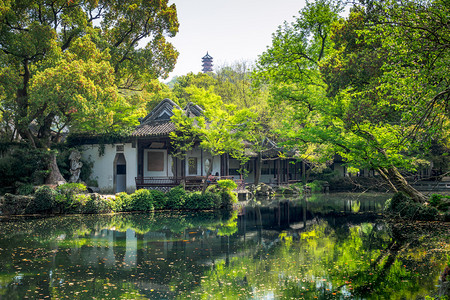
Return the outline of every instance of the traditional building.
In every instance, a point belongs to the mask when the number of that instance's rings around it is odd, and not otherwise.
[[[302,168],[291,159],[282,159],[278,157],[280,149],[275,147],[261,155],[250,153],[251,158],[245,167],[247,174],[244,179],[239,172],[240,163],[226,154],[212,157],[209,153],[196,146],[180,157],[172,147],[169,134],[175,130],[175,126],[170,120],[174,109],[182,109],[168,98],[159,103],[145,118],[140,119],[140,124],[126,139],[116,143],[102,144],[95,138],[84,140],[82,155],[84,159],[93,162],[91,179],[96,180],[101,191],[114,193],[126,191],[130,192],[143,187],[166,189],[181,184],[200,186],[206,175],[208,168],[212,163],[212,170],[211,174],[223,179],[245,180],[246,183],[253,183],[260,165],[261,175],[258,181],[270,184],[286,184],[301,178],[299,172]],[[199,106],[189,103],[183,110],[192,117],[201,115],[202,110]]]
[[[165,99],[160,103],[144,118],[140,120],[140,124],[127,139],[119,143],[101,144],[94,139],[84,144],[82,153],[83,159],[93,161],[93,166],[91,178],[97,181],[100,189],[104,192],[111,192],[115,193],[124,191],[132,192],[138,188],[147,187],[169,187],[178,185],[183,182],[200,185],[206,174],[206,166],[213,165],[212,173],[221,176],[228,175],[226,170],[228,156],[213,157],[198,147],[198,146],[189,151],[181,159],[174,155],[175,151],[171,147],[169,133],[176,129],[170,119],[173,114],[173,109],[182,109],[170,99]],[[197,105],[189,104],[184,110],[192,116],[198,116],[203,110]]]
[[[210,56],[207,51],[207,54],[203,57],[202,58],[202,71],[203,73],[212,72],[213,70],[213,57]]]

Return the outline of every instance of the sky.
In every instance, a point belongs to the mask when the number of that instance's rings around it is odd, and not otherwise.
[[[267,46],[271,45],[272,35],[284,21],[292,22],[306,3],[302,0],[170,0],[169,4],[176,3],[178,18],[180,25],[178,34],[169,40],[180,53],[174,70],[169,75],[168,81],[175,76],[185,75],[190,72],[197,73],[201,71],[202,57],[208,52],[213,58],[214,67],[233,63],[239,61],[248,61],[253,62],[266,50]]]

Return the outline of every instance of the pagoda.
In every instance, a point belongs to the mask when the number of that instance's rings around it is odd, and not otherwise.
[[[213,66],[212,61],[213,63],[213,58],[208,53],[203,57],[202,58],[202,72],[206,73],[208,72],[212,72],[213,70]]]

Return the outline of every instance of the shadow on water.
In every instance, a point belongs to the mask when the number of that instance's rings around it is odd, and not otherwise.
[[[439,294],[439,277],[446,265],[449,246],[449,233],[446,225],[404,224],[391,224],[383,220],[380,211],[389,195],[369,194],[363,196],[350,194],[313,195],[309,198],[287,198],[259,199],[247,203],[233,213],[222,212],[186,213],[161,212],[148,214],[132,214],[3,219],[0,223],[0,298],[11,299],[38,298],[65,298],[168,299],[202,298],[207,299],[313,299],[355,298],[366,299],[410,299]]]

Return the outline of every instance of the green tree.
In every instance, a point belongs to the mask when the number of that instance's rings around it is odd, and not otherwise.
[[[414,12],[418,11],[432,18],[441,19],[447,17],[448,7],[438,2],[426,6],[419,3],[401,5],[387,2],[380,10],[377,2],[371,2],[372,6],[354,8],[347,20],[337,18],[336,6],[326,1],[321,1],[306,5],[296,23],[281,29],[275,34],[272,47],[260,57],[259,68],[260,77],[274,84],[274,94],[278,101],[287,101],[295,110],[286,114],[284,132],[292,146],[302,149],[310,145],[321,145],[323,154],[331,158],[336,153],[342,156],[350,167],[375,169],[396,190],[403,191],[416,201],[425,201],[425,197],[409,185],[399,170],[414,170],[416,160],[431,141],[448,127],[448,87],[445,75],[448,68],[448,53],[422,51],[418,59],[415,53],[427,39],[418,38],[434,27],[438,36],[445,37],[447,33],[442,33],[430,20],[429,29],[422,23],[428,18],[417,18]],[[275,67],[282,64],[281,72]]]
[[[187,150],[191,149],[198,143],[201,148],[208,152],[213,156],[221,155],[227,153],[244,163],[249,159],[245,154],[245,135],[247,124],[252,123],[255,114],[246,109],[238,110],[235,105],[229,104],[224,104],[220,96],[216,95],[212,90],[191,86],[186,88],[186,92],[190,94],[190,99],[203,110],[201,116],[191,116],[189,110],[189,103],[187,112],[181,110],[174,110],[174,115],[171,119],[175,123],[176,131],[170,133],[173,148],[177,149],[180,155]],[[206,177],[210,175],[213,168],[211,163],[209,169],[206,173]],[[203,191],[207,188],[205,184]]]
[[[215,73],[201,73],[195,74],[191,73],[177,78],[173,88],[174,97],[183,105],[191,101],[197,103],[190,89],[192,87],[208,90],[220,97],[222,102],[238,110],[246,110],[251,111],[252,117],[252,122],[247,122],[241,125],[239,129],[241,136],[246,142],[247,154],[255,155],[258,162],[256,171],[255,184],[258,184],[259,180],[262,161],[264,152],[272,150],[276,146],[271,142],[274,138],[273,129],[278,126],[276,119],[282,115],[277,111],[272,111],[268,104],[269,93],[265,87],[254,88],[251,73],[253,67],[251,63],[244,61],[229,64],[218,67]]]
[[[168,1],[47,1],[41,0],[32,2],[26,1],[8,1],[0,3],[0,106],[4,123],[13,125],[14,133],[4,129],[4,134],[11,134],[11,139],[20,138],[39,148],[49,148],[52,143],[52,132],[58,132],[67,127],[72,131],[93,132],[101,133],[116,130],[124,126],[133,124],[131,112],[141,107],[140,98],[123,91],[142,90],[145,82],[160,77],[166,77],[173,68],[178,54],[171,44],[166,41],[166,36],[172,37],[178,32],[178,24],[175,5],[168,5]]]

